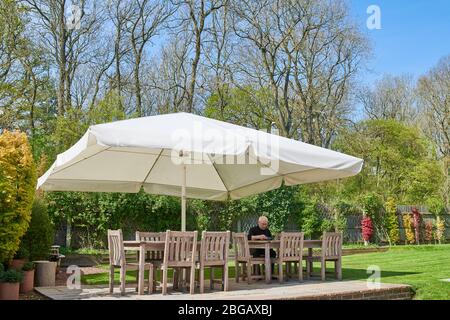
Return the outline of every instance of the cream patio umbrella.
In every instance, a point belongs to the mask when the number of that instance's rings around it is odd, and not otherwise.
[[[281,187],[283,182],[287,185],[294,185],[343,178],[359,174],[364,160],[349,155],[260,131],[188,113],[174,113],[113,122],[91,126],[80,140],[65,152],[58,155],[56,160],[47,172],[38,179],[37,188],[48,191],[126,192],[137,193],[142,187],[147,193],[164,195],[181,196],[182,202],[182,231],[186,229],[186,198],[213,200],[237,199]]]

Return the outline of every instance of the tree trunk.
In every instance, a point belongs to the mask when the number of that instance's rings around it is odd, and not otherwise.
[[[65,104],[66,96],[65,98],[66,86],[66,63],[67,65],[66,56],[66,44],[67,38],[64,12],[65,2],[66,1],[62,0],[58,9],[59,11],[59,28],[58,41],[59,43],[57,55],[59,72],[59,78],[57,98],[58,110],[58,115],[60,116],[64,115],[65,111]]]
[[[142,108],[141,89],[139,74],[140,62],[140,57],[137,56],[136,59],[134,70],[134,82],[135,86],[136,106],[136,110],[138,117],[142,117]]]

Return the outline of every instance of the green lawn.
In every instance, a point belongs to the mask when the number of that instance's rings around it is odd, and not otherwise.
[[[381,272],[381,281],[387,283],[410,284],[416,291],[416,299],[450,299],[450,282],[444,282],[440,279],[450,279],[450,245],[423,245],[421,246],[402,246],[394,247],[386,252],[360,254],[343,257],[343,276],[344,280],[365,280],[370,276],[367,273],[367,267],[373,265],[379,266]],[[87,275],[82,277],[82,282],[86,284],[108,284],[107,266],[101,266],[105,268],[105,273],[99,274]],[[127,272],[127,281],[135,281],[136,272]],[[230,263],[230,277],[234,277],[234,263]],[[116,269],[116,281],[118,284],[119,273]],[[207,269],[205,277],[208,279],[209,275]],[[217,276],[219,276],[219,270],[217,270]]]

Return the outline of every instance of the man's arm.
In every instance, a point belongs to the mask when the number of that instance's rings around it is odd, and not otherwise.
[[[264,235],[256,235],[252,234],[254,233],[254,228],[249,229],[248,240],[265,240],[266,238],[266,236]]]

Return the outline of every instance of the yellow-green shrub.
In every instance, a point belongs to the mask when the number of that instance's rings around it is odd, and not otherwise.
[[[445,240],[445,220],[438,216],[436,220],[436,240],[438,240],[440,244],[441,243]]]
[[[26,135],[24,133],[4,131],[0,136],[0,262],[7,262],[12,259],[19,246],[21,237],[23,236],[28,228],[31,217],[31,209],[34,197],[36,182],[36,173],[31,151]]]
[[[397,206],[395,201],[393,197],[389,197],[385,204],[385,208],[387,217],[387,225],[388,233],[391,245],[392,244],[394,244],[398,242],[400,238],[399,233],[399,225],[397,215]]]
[[[406,243],[412,244],[415,243],[415,237],[413,225],[413,220],[411,216],[408,212],[404,212],[406,213],[403,213],[403,221],[404,229],[405,233]]]

